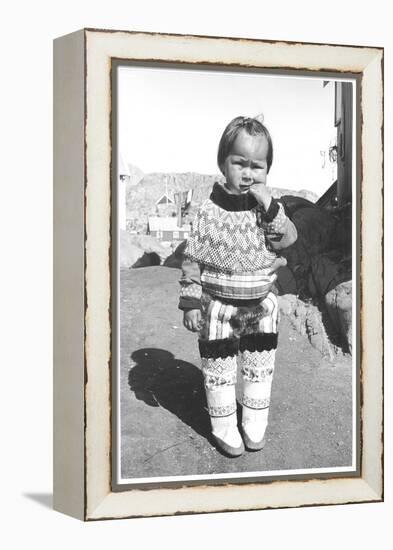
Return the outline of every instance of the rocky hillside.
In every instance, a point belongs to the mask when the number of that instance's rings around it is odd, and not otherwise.
[[[141,171],[134,166],[131,173],[139,175],[136,178],[132,177],[126,191],[127,219],[131,224],[132,228],[140,232],[145,231],[148,216],[160,214],[155,204],[168,189],[168,195],[172,197],[174,193],[181,191],[186,191],[193,189],[193,195],[190,213],[190,219],[195,211],[199,206],[210,194],[213,184],[217,181],[223,181],[223,176],[220,174],[208,175],[190,172],[188,173],[154,173],[146,174],[141,176]],[[294,191],[286,189],[276,188],[272,188],[272,193],[275,198],[288,194],[305,198],[313,202],[317,201],[317,196],[313,193],[306,190]],[[164,215],[170,214],[171,207],[168,211]],[[171,209],[175,212],[175,206]]]

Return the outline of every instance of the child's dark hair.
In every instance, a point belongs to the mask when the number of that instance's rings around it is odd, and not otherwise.
[[[230,153],[233,144],[239,134],[243,130],[252,136],[264,136],[267,140],[268,144],[267,161],[267,172],[269,172],[273,158],[273,146],[270,134],[266,127],[256,118],[251,118],[240,116],[235,118],[228,124],[223,133],[219,144],[217,158],[218,165],[222,173],[225,160]]]

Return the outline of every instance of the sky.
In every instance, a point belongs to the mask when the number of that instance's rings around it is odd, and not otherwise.
[[[204,174],[215,174],[219,172],[216,162],[218,144],[225,126],[237,115],[253,116],[263,112],[264,122],[273,137],[274,159],[268,178],[268,185],[295,190],[306,189],[314,192],[319,196],[330,186],[334,178],[334,167],[328,159],[329,146],[333,145],[336,133],[334,125],[334,81],[324,87],[321,77],[294,77],[249,73],[121,66],[118,70],[118,137],[119,151],[126,162],[135,165],[145,173],[156,172],[196,172]]]

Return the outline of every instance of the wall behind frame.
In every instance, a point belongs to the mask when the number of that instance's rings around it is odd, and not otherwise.
[[[386,183],[392,181],[393,135],[393,72],[388,69],[393,60],[393,37],[386,3],[377,1],[367,8],[352,0],[345,2],[334,0],[328,5],[310,5],[308,1],[245,2],[241,4],[250,15],[245,22],[239,11],[239,3],[228,0],[224,10],[221,2],[204,2],[186,3],[179,1],[134,3],[114,0],[109,4],[86,0],[82,3],[59,0],[53,8],[45,11],[45,16],[37,16],[37,4],[24,2],[5,3],[2,39],[7,46],[2,64],[4,80],[13,84],[1,86],[2,106],[7,105],[2,117],[2,144],[9,153],[2,161],[4,211],[2,217],[3,227],[12,229],[12,235],[3,235],[4,253],[14,259],[12,269],[2,270],[3,289],[2,310],[4,328],[2,363],[3,392],[1,406],[13,420],[2,419],[4,449],[1,460],[4,477],[3,495],[4,503],[2,541],[9,534],[13,546],[35,547],[38,540],[41,550],[91,546],[96,550],[132,543],[145,548],[183,549],[185,545],[193,549],[209,548],[219,540],[230,547],[244,548],[255,545],[262,533],[264,542],[269,546],[311,549],[327,550],[336,547],[364,550],[376,547],[383,548],[391,536],[393,481],[391,462],[393,449],[392,430],[392,370],[386,368],[386,503],[166,518],[146,520],[97,522],[87,525],[51,511],[52,480],[51,475],[51,331],[51,211],[50,199],[52,184],[51,164],[52,86],[51,63],[53,38],[85,26],[218,35],[385,46],[386,63],[385,138]],[[392,254],[393,216],[386,215],[386,281],[392,281]],[[21,349],[21,335],[14,321],[20,320],[16,300],[17,295],[23,297],[24,319],[30,327],[23,340],[29,349]],[[35,266],[29,275],[29,286],[21,275],[26,269],[26,256],[14,251],[34,247]],[[391,285],[386,284],[386,335],[391,334],[393,323]],[[15,168],[22,161],[31,168],[28,185],[15,181]],[[386,366],[391,365],[393,357],[393,340],[386,337]],[[385,185],[386,206],[393,202],[392,186]],[[26,493],[39,493],[47,498],[45,507],[39,499],[27,498]],[[18,218],[24,222],[15,224],[15,210],[7,206],[18,203]],[[26,91],[26,78],[34,74],[34,78]],[[24,71],[16,60],[25,60]],[[18,90],[23,92],[24,101],[19,101]],[[25,200],[19,200],[22,188]]]
[[[54,399],[54,508],[60,511],[82,519],[84,515],[84,318],[84,128],[85,109],[84,101],[84,32],[80,31],[56,40],[54,44]]]

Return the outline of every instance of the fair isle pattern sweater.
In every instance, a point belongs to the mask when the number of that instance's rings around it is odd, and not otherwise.
[[[272,272],[277,268],[277,264],[282,265],[276,253],[269,245],[269,240],[279,240],[285,232],[289,221],[281,204],[273,199],[267,213],[251,195],[231,195],[217,182],[210,197],[203,203],[195,218],[192,233],[188,241],[184,255],[183,274],[180,283],[182,287],[179,308],[184,309],[198,307],[202,289],[215,297],[242,300],[264,298],[276,277]]]
[[[264,228],[257,225],[257,212],[255,207],[249,210],[231,211],[226,210],[209,198],[202,205],[196,216],[193,226],[193,230],[186,247],[185,254],[189,259],[219,271],[229,273],[243,273],[270,268],[277,256],[275,252],[268,250],[266,245]]]

